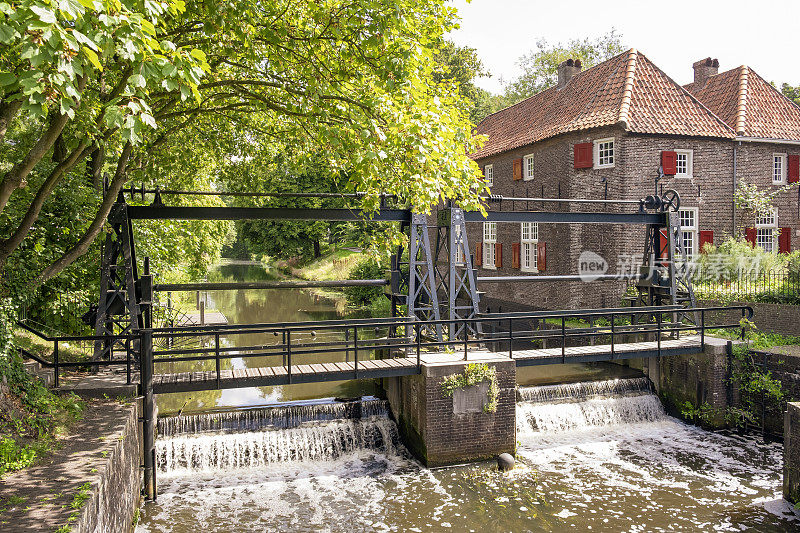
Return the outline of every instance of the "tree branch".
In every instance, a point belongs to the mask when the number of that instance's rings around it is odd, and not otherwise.
[[[127,179],[126,167],[131,155],[132,149],[131,143],[127,142],[117,163],[116,171],[103,200],[91,224],[83,235],[74,246],[67,251],[58,259],[50,265],[30,283],[29,289],[34,289],[51,278],[57,275],[73,262],[84,254],[101,231],[120,190]]]
[[[51,148],[69,120],[66,114],[57,113],[51,121],[49,126],[45,132],[38,140],[23,160],[14,165],[4,176],[0,184],[0,214],[3,211],[12,193],[20,187],[31,171]],[[81,76],[78,80],[77,89],[80,94],[83,90],[86,83],[86,76]]]
[[[10,101],[6,100],[0,102],[0,141],[2,141],[9,126],[15,117],[21,107],[23,102],[22,99],[18,99]]]
[[[83,141],[73,152],[69,157],[56,166],[39,189],[25,215],[15,231],[9,238],[0,242],[0,271],[9,257],[22,242],[37,219],[44,203],[65,172],[72,168],[76,163],[90,152],[92,148],[87,141]]]

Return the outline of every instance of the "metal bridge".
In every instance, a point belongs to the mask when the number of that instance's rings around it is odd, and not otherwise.
[[[138,381],[143,399],[145,489],[149,499],[155,498],[155,394],[194,390],[400,376],[420,373],[423,365],[459,359],[480,361],[508,356],[519,366],[613,360],[694,353],[704,349],[706,330],[740,328],[738,318],[752,318],[750,307],[696,308],[678,217],[679,196],[673,191],[636,200],[576,200],[549,198],[510,199],[513,210],[466,213],[452,203],[439,210],[433,226],[425,216],[383,197],[378,211],[366,213],[357,208],[178,207],[164,205],[162,195],[273,196],[359,198],[359,194],[299,193],[226,193],[203,191],[144,190],[133,192],[154,195],[151,205],[128,205],[121,192],[108,217],[111,228],[102,250],[101,287],[98,304],[85,318],[95,327],[95,336],[43,337],[54,343],[52,362],[26,354],[55,369],[57,383],[61,368],[125,366],[129,383]],[[155,284],[148,258],[144,258],[141,276],[135,250],[134,220],[198,220],[322,220],[397,223],[408,238],[408,250],[400,245],[393,257],[387,279],[322,282],[290,282]],[[467,224],[487,221],[503,223],[539,222],[557,224],[623,224],[644,226],[646,235],[641,272],[625,277],[603,275],[600,279],[635,280],[637,294],[628,308],[498,314],[480,313],[478,282],[557,282],[579,279],[576,275],[477,276],[468,240]],[[301,323],[171,327],[154,327],[153,315],[159,291],[287,288],[356,285],[384,285],[392,304],[392,318]],[[59,342],[88,341],[95,343],[92,362],[59,362]],[[638,211],[579,211],[572,208],[584,204],[636,204]],[[550,211],[528,209],[529,202],[554,203],[565,209]],[[233,368],[233,359],[249,359],[244,368]],[[502,198],[494,196],[487,200],[502,206]],[[514,210],[517,201],[524,202],[526,210]],[[717,319],[717,313],[727,313],[727,319]]]

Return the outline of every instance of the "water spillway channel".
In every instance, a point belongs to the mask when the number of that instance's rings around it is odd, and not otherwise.
[[[498,473],[490,463],[427,470],[407,454],[383,401],[369,398],[362,402],[328,403],[190,415],[159,420],[158,449],[160,495],[156,503],[146,505],[138,532],[243,531],[684,531],[789,531],[800,525],[780,496],[781,446],[738,436],[708,432],[668,417],[644,377],[519,388],[517,410],[518,467],[508,473]]]

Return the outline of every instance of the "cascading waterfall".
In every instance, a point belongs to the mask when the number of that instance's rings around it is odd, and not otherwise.
[[[519,396],[522,400],[517,407],[517,426],[519,434],[526,435],[546,433],[554,433],[593,427],[652,422],[663,419],[666,415],[659,399],[653,394],[649,380],[645,378],[634,378],[523,388],[519,389]]]
[[[158,436],[172,437],[183,434],[193,434],[209,432],[236,432],[257,431],[267,428],[294,428],[306,422],[319,422],[328,420],[357,419],[388,415],[388,403],[384,400],[373,399],[357,401],[298,404],[292,405],[184,415],[159,418],[157,422]]]
[[[379,400],[370,400],[361,402],[333,403],[291,406],[172,417],[159,420],[160,436],[156,443],[157,463],[162,472],[211,471],[225,471],[244,468],[255,468],[279,462],[334,459],[361,449],[369,449],[388,455],[397,452],[398,435],[396,425],[388,418],[386,402]]]

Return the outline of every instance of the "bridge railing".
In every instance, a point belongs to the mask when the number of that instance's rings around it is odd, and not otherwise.
[[[52,344],[53,348],[49,360],[34,353],[22,347],[18,347],[19,353],[23,356],[38,362],[42,367],[54,369],[54,387],[60,387],[61,369],[90,368],[94,370],[100,367],[125,366],[126,370],[126,378],[127,384],[131,384],[133,380],[133,373],[137,365],[133,356],[132,343],[140,340],[140,335],[116,335],[112,336],[82,335],[60,335],[56,336],[48,335],[34,328],[22,321],[18,321],[17,326],[44,341]],[[61,357],[62,349],[70,343],[77,343],[96,342],[101,341],[105,343],[124,342],[126,347],[124,359],[100,360],[65,361]]]
[[[193,338],[196,345],[170,349],[153,349],[153,363],[157,365],[200,362],[204,371],[213,361],[213,370],[219,387],[223,363],[233,359],[280,358],[280,362],[263,366],[285,366],[291,384],[298,365],[331,362],[308,359],[316,357],[344,356],[344,361],[351,363],[356,378],[365,367],[364,360],[369,359],[371,352],[383,351],[384,358],[415,357],[418,369],[423,354],[433,352],[463,353],[466,359],[471,348],[489,343],[506,345],[509,358],[514,358],[515,346],[527,341],[556,340],[560,344],[562,357],[565,361],[568,341],[576,337],[609,339],[612,359],[619,343],[633,337],[651,339],[660,354],[662,339],[688,333],[699,335],[700,347],[704,349],[706,330],[711,329],[742,329],[742,322],[725,317],[718,319],[719,314],[732,314],[751,319],[754,311],[748,306],[728,306],[693,308],[688,309],[681,306],[659,306],[640,308],[614,308],[573,311],[552,311],[492,314],[454,320],[446,319],[422,322],[407,318],[391,318],[206,326],[189,326],[178,328],[157,328],[152,330],[152,338]],[[494,332],[479,336],[446,337],[449,326],[455,331],[465,331],[478,324]],[[446,338],[441,341],[425,336],[424,329],[433,325],[441,325]],[[536,329],[528,326],[533,322],[557,321],[557,327],[550,329]],[[567,327],[571,322],[592,319],[595,325],[584,327]],[[696,323],[688,323],[678,318],[688,315],[695,317]],[[244,336],[243,342],[236,341]]]

